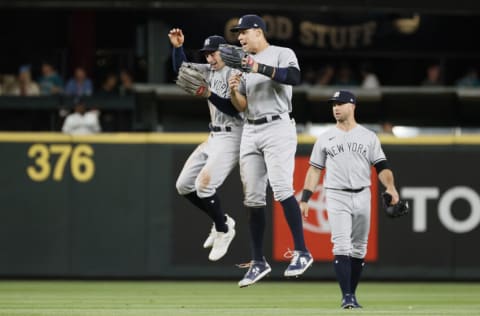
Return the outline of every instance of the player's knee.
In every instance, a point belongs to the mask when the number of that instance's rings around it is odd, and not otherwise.
[[[274,199],[277,201],[283,201],[287,199],[294,194],[293,190],[287,189],[283,190],[278,190],[274,191]]]
[[[352,249],[351,245],[347,244],[334,244],[333,249],[333,254],[335,255],[339,255],[350,256],[352,253]]]
[[[215,189],[211,184],[211,178],[208,172],[206,172],[202,171],[198,176],[196,179],[195,184],[195,188],[199,197],[203,198],[204,197],[208,197],[214,194],[215,193]]]
[[[255,199],[250,198],[250,199],[246,197],[244,200],[244,205],[249,208],[256,208],[265,207],[266,205],[266,200],[261,198]]]
[[[178,193],[178,194],[183,195],[187,194],[190,192],[188,186],[188,185],[182,178],[178,178],[176,182],[176,189]]]
[[[356,258],[364,258],[367,252],[367,243],[354,243],[353,246],[352,252],[352,256]]]

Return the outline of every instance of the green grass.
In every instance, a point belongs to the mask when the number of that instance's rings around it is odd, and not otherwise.
[[[298,282],[286,280],[277,282],[262,282],[249,288],[239,289],[235,281],[225,282],[186,282],[140,281],[136,282],[64,281],[0,281],[0,315],[47,316],[90,315],[94,316],[153,315],[171,316],[182,315],[237,315],[241,316],[284,315],[298,316],[303,315],[343,315],[347,314],[366,315],[480,315],[480,283],[361,283],[357,296],[364,308],[360,310],[343,310],[339,308],[340,296],[337,284],[330,282]]]

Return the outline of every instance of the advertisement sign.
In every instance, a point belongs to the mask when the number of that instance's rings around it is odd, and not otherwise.
[[[316,261],[332,261],[333,257],[332,248],[332,244],[330,240],[330,229],[327,211],[325,207],[325,194],[322,184],[324,179],[320,179],[320,182],[311,198],[309,202],[310,207],[309,214],[303,225],[305,240],[307,246]],[[286,261],[291,260],[283,256],[288,249],[294,250],[293,240],[287,223],[284,217],[282,206],[279,202],[275,202],[273,210],[273,242],[272,246],[273,258],[278,261]],[[367,261],[376,261],[378,257],[378,204],[377,200],[378,192],[377,178],[375,170],[372,167],[372,180],[371,193],[372,197],[371,206],[371,226],[369,236],[368,250],[365,259]],[[294,189],[297,200],[300,200],[306,173],[309,167],[309,157],[303,156],[297,156],[296,161],[294,177]]]

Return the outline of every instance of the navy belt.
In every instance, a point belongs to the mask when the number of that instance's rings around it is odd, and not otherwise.
[[[342,191],[352,193],[358,193],[364,190],[367,187],[361,187],[363,188],[353,189],[344,189],[330,188],[326,188],[328,189]]]
[[[258,119],[254,120],[248,119],[247,120],[248,123],[254,125],[258,125],[263,124],[269,122],[269,121],[267,117],[265,117]],[[275,115],[271,116],[271,121],[274,121],[282,118],[281,117],[280,115]]]
[[[226,127],[220,126],[215,126],[211,124],[209,124],[209,130],[213,132],[223,132],[221,131],[227,132],[231,132],[232,130],[233,129],[229,126],[224,126]]]

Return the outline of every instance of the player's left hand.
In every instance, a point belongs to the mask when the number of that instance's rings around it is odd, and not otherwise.
[[[184,42],[184,35],[182,30],[178,28],[174,28],[170,30],[168,36],[173,47],[177,48],[182,46]]]
[[[258,70],[258,63],[249,55],[248,55],[243,58],[242,59],[241,66],[242,64],[242,70],[245,72],[251,72],[256,73]]]

